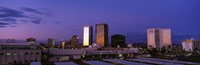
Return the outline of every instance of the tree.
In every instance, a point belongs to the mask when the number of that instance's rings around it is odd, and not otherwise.
[[[152,50],[149,50],[149,54],[150,53],[152,57],[154,57],[158,56],[158,50],[156,48],[152,48]]]
[[[162,54],[166,53],[166,48],[163,46],[161,49],[160,53],[161,51],[161,55]]]

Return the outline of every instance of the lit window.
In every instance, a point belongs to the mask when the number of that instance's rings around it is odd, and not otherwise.
[[[6,55],[11,55],[11,53],[7,53]]]
[[[23,52],[19,53],[21,55],[24,53],[21,53]]]
[[[13,53],[14,56],[18,54],[14,53]]]

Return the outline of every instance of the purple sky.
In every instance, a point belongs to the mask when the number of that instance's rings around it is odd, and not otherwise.
[[[200,38],[200,0],[0,0],[0,39],[14,38],[15,39],[25,39],[29,37],[33,37],[42,40],[47,40],[47,38],[53,38],[59,40],[66,39],[70,39],[73,34],[78,35],[82,38],[83,25],[90,25],[94,26],[98,23],[107,23],[109,26],[109,37],[113,34],[124,34],[130,42],[131,40],[142,41],[146,41],[146,29],[154,27],[168,28],[172,29],[173,36],[178,36],[173,39],[186,35],[188,38],[193,36]]]

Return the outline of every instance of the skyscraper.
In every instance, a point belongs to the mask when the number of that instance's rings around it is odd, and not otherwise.
[[[60,48],[65,49],[65,45],[66,41],[64,41],[64,40],[60,42]]]
[[[160,47],[160,48],[164,46],[165,47],[169,47],[170,46],[171,48],[171,30],[169,29],[155,28],[151,28],[153,29],[148,29],[147,32],[147,37],[148,41],[147,39],[148,43],[148,48],[151,48]]]
[[[54,48],[55,44],[55,43],[54,39],[50,38],[48,40],[48,47],[50,48]]]
[[[73,35],[70,42],[71,42],[71,46],[77,46],[78,44],[78,36],[77,35]]]
[[[93,33],[92,26],[84,26],[83,29],[83,46],[88,46],[92,44],[93,42],[92,43],[93,39],[93,35],[92,31]]]
[[[107,47],[108,45],[108,25],[104,23],[100,24],[96,24],[96,31],[95,29],[96,37],[96,43],[102,46],[103,47]]]
[[[114,34],[116,35],[112,35],[111,38],[111,45],[112,47],[116,47],[120,46],[121,47],[125,47],[125,36],[118,34]]]

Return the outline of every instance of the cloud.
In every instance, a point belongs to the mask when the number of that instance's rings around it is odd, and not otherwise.
[[[30,20],[24,20],[24,22],[28,22],[27,21],[32,23],[37,24],[45,23],[41,17],[33,16],[28,18]]]
[[[5,27],[11,24],[8,23],[0,22],[0,27]]]
[[[20,11],[13,9],[6,8],[4,7],[0,7],[0,18],[5,18],[16,17],[17,18],[22,17],[26,17],[26,15],[24,15],[24,13]]]
[[[22,22],[28,22],[28,20],[19,20]]]
[[[10,25],[10,27],[16,27],[18,26],[13,25]]]
[[[36,13],[37,14],[49,16],[50,14],[50,13],[42,11],[40,11],[36,9],[23,7],[22,9],[21,7],[21,10],[32,13]]]
[[[1,26],[0,24],[0,28],[3,28],[7,26]]]
[[[61,23],[57,21],[53,23],[60,24],[58,23]]]
[[[0,19],[0,21],[16,21],[16,19],[14,18],[4,18]]]
[[[6,23],[0,22],[0,25],[8,25],[10,24]]]
[[[16,27],[15,23],[16,24],[20,22],[25,23],[29,23],[40,24],[45,22],[43,20],[44,16],[40,16],[43,15],[47,15],[44,17],[48,16],[50,14],[47,12],[45,12],[35,9],[24,7],[20,9],[16,9],[3,7],[0,7],[0,28],[9,27]],[[8,26],[11,25],[13,26]],[[40,15],[38,15],[39,13]]]
[[[37,19],[31,21],[31,22],[36,24],[40,24],[42,21],[43,20],[39,18]]]

